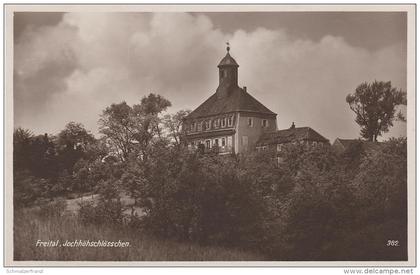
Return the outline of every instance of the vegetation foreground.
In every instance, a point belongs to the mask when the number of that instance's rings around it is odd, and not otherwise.
[[[214,152],[207,153],[188,151],[183,142],[182,120],[188,112],[184,111],[162,117],[170,102],[158,95],[151,94],[132,107],[125,103],[113,104],[105,109],[99,121],[101,138],[97,139],[80,124],[71,122],[57,136],[49,135],[34,136],[29,130],[19,128],[15,130],[13,139],[14,145],[14,260],[110,260],[114,261],[175,260],[197,261],[204,260],[232,261],[236,260],[317,261],[376,261],[407,260],[407,138],[375,142],[381,131],[366,130],[365,141],[357,142],[343,152],[337,152],[330,146],[307,146],[303,143],[287,144],[279,152],[267,150],[221,156]],[[37,241],[58,240],[86,240],[129,241],[132,246],[125,248],[41,248],[35,245]],[[84,194],[95,194],[95,202],[83,201],[74,215],[64,214],[65,204],[58,197],[80,197]],[[123,201],[124,195],[133,201],[133,212],[129,211]],[[348,99],[356,111],[359,101],[352,97]],[[380,129],[385,132],[388,126],[380,123]],[[135,213],[134,208],[143,210],[141,216]],[[390,108],[390,116],[394,117],[396,109]]]
[[[254,261],[265,260],[262,256],[252,252],[213,246],[202,246],[191,243],[160,239],[144,232],[140,232],[128,227],[114,226],[85,225],[72,215],[41,217],[34,210],[25,210],[16,215],[14,235],[15,248],[14,255],[15,260],[30,261],[142,261]],[[62,244],[66,239],[70,242],[77,240],[85,240],[96,241],[101,240],[116,241],[120,240],[131,243],[128,248],[114,247],[36,247],[37,240],[61,240]]]

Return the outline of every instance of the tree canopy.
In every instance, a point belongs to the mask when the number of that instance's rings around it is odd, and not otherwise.
[[[361,129],[360,133],[362,137],[370,141],[377,141],[378,136],[389,131],[389,128],[393,126],[393,121],[405,121],[405,118],[401,111],[396,110],[398,106],[407,104],[406,97],[406,93],[391,86],[391,82],[374,81],[373,83],[363,83],[358,86],[353,94],[349,94],[346,98],[346,102],[349,104],[350,108],[356,115],[356,123],[360,125]]]

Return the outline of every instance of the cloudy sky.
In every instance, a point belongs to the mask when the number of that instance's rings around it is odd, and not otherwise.
[[[126,101],[131,104],[137,103],[143,96],[151,92],[158,93],[169,99],[173,105],[168,112],[175,112],[180,109],[193,109],[214,93],[218,83],[217,64],[225,54],[225,42],[230,41],[232,55],[239,64],[239,85],[248,87],[250,93],[278,115],[278,129],[288,128],[293,120],[297,126],[310,126],[332,141],[337,137],[348,138],[358,138],[359,129],[345,100],[347,94],[353,92],[357,85],[365,81],[381,80],[390,81],[397,88],[406,89],[406,16],[402,13],[295,13],[248,13],[14,13],[14,91],[15,125],[31,129],[35,133],[58,133],[68,121],[81,122],[95,134],[98,130],[97,122],[103,109],[111,104]],[[386,136],[406,136],[406,123],[397,123]]]

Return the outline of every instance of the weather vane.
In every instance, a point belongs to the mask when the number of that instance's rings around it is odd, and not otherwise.
[[[230,50],[230,43],[228,42],[226,42],[227,48],[228,53]]]

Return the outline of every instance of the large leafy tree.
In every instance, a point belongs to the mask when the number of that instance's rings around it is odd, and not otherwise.
[[[60,147],[72,148],[74,149],[86,147],[89,144],[94,142],[95,140],[94,136],[88,131],[84,127],[81,123],[69,122],[62,131],[58,134],[58,143]]]
[[[174,114],[168,114],[164,116],[164,125],[168,132],[169,137],[177,147],[181,145],[182,136],[184,135],[184,130],[182,126],[184,118],[191,112],[188,110],[181,110]]]
[[[127,159],[132,152],[139,151],[144,157],[150,144],[154,137],[161,137],[162,133],[161,124],[162,119],[159,115],[171,105],[170,101],[161,96],[152,93],[142,98],[140,104],[129,106],[125,101],[118,104],[113,104],[105,109],[99,121],[100,131],[104,136],[113,150],[123,161]]]
[[[99,121],[100,131],[106,138],[107,141],[112,150],[123,160],[127,158],[129,153],[132,151],[132,144],[134,132],[133,110],[126,102],[122,102],[118,104],[113,104],[104,110]]]
[[[378,136],[380,136],[384,133],[389,131],[389,128],[393,126],[393,122],[398,120],[405,121],[405,118],[401,111],[398,111],[398,106],[407,104],[406,99],[406,94],[402,91],[392,87],[391,82],[374,81],[373,83],[363,83],[357,87],[354,93],[347,96],[346,100],[349,105],[351,110],[356,114],[356,122],[361,126],[361,136],[370,141],[377,141]]]
[[[146,155],[146,152],[150,144],[154,137],[163,138],[162,121],[161,113],[171,106],[171,102],[163,97],[152,93],[149,94],[149,95],[142,98],[140,104],[133,105],[133,110],[135,126],[135,132],[134,139],[139,145],[138,147],[143,155]]]
[[[58,134],[57,141],[57,148],[59,155],[62,167],[62,169],[66,170],[71,173],[73,171],[73,167],[77,161],[83,158],[89,159],[94,158],[98,155],[98,149],[94,146],[96,146],[97,141],[93,135],[87,130],[84,127],[81,123],[69,122],[62,131]],[[94,151],[92,149],[95,147]]]

